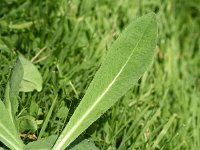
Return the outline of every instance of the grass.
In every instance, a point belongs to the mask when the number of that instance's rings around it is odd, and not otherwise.
[[[83,96],[92,78],[99,66],[111,43],[131,20],[148,12],[153,11],[157,13],[159,25],[159,37],[156,57],[152,67],[140,80],[137,85],[126,94],[119,102],[88,129],[82,137],[89,137],[100,149],[111,150],[118,149],[122,150],[131,149],[144,149],[189,150],[187,149],[197,150],[200,146],[200,103],[199,99],[200,95],[200,13],[200,4],[199,0],[171,0],[162,2],[158,0],[122,0],[116,1],[112,0],[90,1],[66,1],[62,0],[42,1],[37,0],[33,1],[27,1],[3,0],[0,4],[0,51],[0,98],[3,99],[4,89],[11,69],[17,53],[21,53],[31,60],[33,58],[43,77],[44,83],[42,92],[21,93],[19,98],[20,104],[18,115],[19,118],[34,118],[26,124],[20,126],[20,132],[43,137],[53,134],[59,134]],[[41,130],[44,119],[46,128]],[[27,136],[26,140],[31,141]],[[53,109],[51,106],[53,102]]]

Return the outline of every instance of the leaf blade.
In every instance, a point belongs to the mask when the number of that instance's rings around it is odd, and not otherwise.
[[[151,63],[155,52],[157,33],[157,27],[156,18],[155,14],[151,13],[138,19],[127,27],[119,37],[113,44],[110,48],[108,53],[105,59],[100,68],[97,72],[85,95],[83,99],[70,120],[68,124],[64,130],[61,134],[53,149],[54,150],[58,150],[63,149],[67,146],[81,133],[107,110],[122,96],[125,94],[142,75]]]
[[[6,110],[7,108],[10,117],[13,123],[15,123],[15,113],[17,112],[18,108],[18,101],[17,97],[19,93],[20,84],[22,80],[23,76],[23,70],[22,65],[19,59],[17,58],[16,62],[15,63],[14,67],[12,71],[11,77],[10,78],[10,82],[9,80],[6,86],[5,95],[5,101],[4,99]]]
[[[51,135],[51,136],[37,140],[38,141],[31,142],[24,147],[24,150],[51,150],[52,147],[57,138],[57,135]]]
[[[71,148],[68,149],[70,150],[99,150],[92,141],[87,140],[89,139],[85,139],[73,147]]]
[[[19,55],[19,59],[22,65],[24,71],[23,80],[21,82],[20,88],[19,90],[23,92],[30,92],[36,89],[39,93],[42,89],[42,78],[40,73],[36,67],[28,60],[21,55]]]
[[[17,132],[15,127],[10,118],[7,110],[5,107],[4,103],[0,100],[0,113],[2,116],[0,118],[0,141],[1,141],[7,146],[12,149],[21,150],[22,150],[24,145],[23,144],[20,138],[19,137],[18,135],[17,137]]]

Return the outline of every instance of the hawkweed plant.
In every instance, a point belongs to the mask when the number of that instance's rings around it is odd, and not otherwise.
[[[29,92],[35,89],[41,92],[42,79],[37,69],[27,60],[21,56],[18,57],[5,91],[5,100],[0,102],[0,112],[2,116],[0,119],[0,141],[11,149],[20,150],[36,150],[40,149],[45,150],[63,150],[66,148],[83,132],[104,113],[132,87],[140,78],[152,63],[155,53],[157,37],[157,25],[156,16],[154,13],[150,13],[131,22],[119,36],[115,42],[111,45],[105,58],[99,69],[95,75],[82,100],[59,137],[55,136],[51,136],[25,145],[19,137],[18,134],[18,130],[16,122],[16,114],[18,107],[18,102],[17,98],[19,91],[25,92]],[[78,144],[86,145],[95,149],[94,145],[86,141],[84,141]]]

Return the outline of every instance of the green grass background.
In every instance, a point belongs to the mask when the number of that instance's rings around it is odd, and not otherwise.
[[[33,61],[41,73],[44,81],[42,92],[20,93],[19,99],[20,103],[18,115],[20,133],[39,135],[45,137],[54,134],[59,134],[67,123],[75,108],[81,99],[107,51],[107,49],[130,21],[153,10],[157,15],[159,30],[157,52],[153,65],[144,75],[135,86],[122,98],[105,114],[80,137],[89,139],[95,142],[96,146],[104,150],[131,150],[135,149],[142,150],[156,149],[163,150],[198,150],[200,146],[200,97],[200,0],[89,0],[85,1],[77,0],[25,0],[0,0],[0,98],[3,99],[3,95],[8,78],[16,57],[19,52],[27,58]],[[48,126],[41,133],[42,123],[50,110],[52,106],[53,112],[48,121]],[[28,142],[29,138],[23,139]]]

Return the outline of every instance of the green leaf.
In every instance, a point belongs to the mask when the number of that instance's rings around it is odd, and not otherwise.
[[[31,142],[24,147],[24,150],[51,150],[53,145],[55,142],[57,138],[57,136],[55,135],[54,135],[44,138],[41,139],[33,142]]]
[[[19,59],[17,59],[11,74],[10,81],[8,81],[5,92],[5,101],[4,99],[6,110],[7,108],[10,117],[13,123],[15,123],[15,115],[18,109],[18,102],[17,98],[19,93],[19,89],[23,76],[23,70],[22,65]]]
[[[29,131],[30,133],[34,133],[37,129],[38,126],[37,125],[36,119],[32,116],[27,114],[28,115],[21,116],[18,118],[18,122],[19,130],[20,133],[24,133],[25,131]]]
[[[21,61],[23,68],[24,72],[23,79],[20,86],[20,91],[25,92],[30,92],[34,90],[41,91],[42,89],[42,78],[40,73],[36,67],[28,60],[23,57],[24,56],[19,56],[19,60]]]
[[[24,145],[23,144],[21,140],[17,134],[16,128],[15,127],[9,116],[9,114],[6,108],[5,107],[4,103],[0,100],[0,115],[1,113],[0,122],[0,141],[5,144],[5,145],[11,149],[16,150],[22,150]]]
[[[94,143],[86,139],[82,141],[76,145],[72,148],[69,150],[99,150],[95,145]]]
[[[60,107],[57,112],[56,114],[56,118],[57,117],[60,119],[65,119],[67,116],[69,112],[69,108],[66,106],[64,101],[62,101]]]
[[[38,104],[36,103],[35,99],[32,99],[31,102],[29,109],[30,115],[31,115],[35,117],[38,115],[39,108],[40,108]]]
[[[64,130],[61,134],[52,150],[62,150],[70,144],[74,140],[107,110],[134,85],[147,69],[152,62],[155,52],[157,36],[157,24],[156,17],[154,13],[150,13],[132,22],[123,32],[113,44],[109,49],[109,51],[105,59],[90,85],[83,99],[71,118]]]

